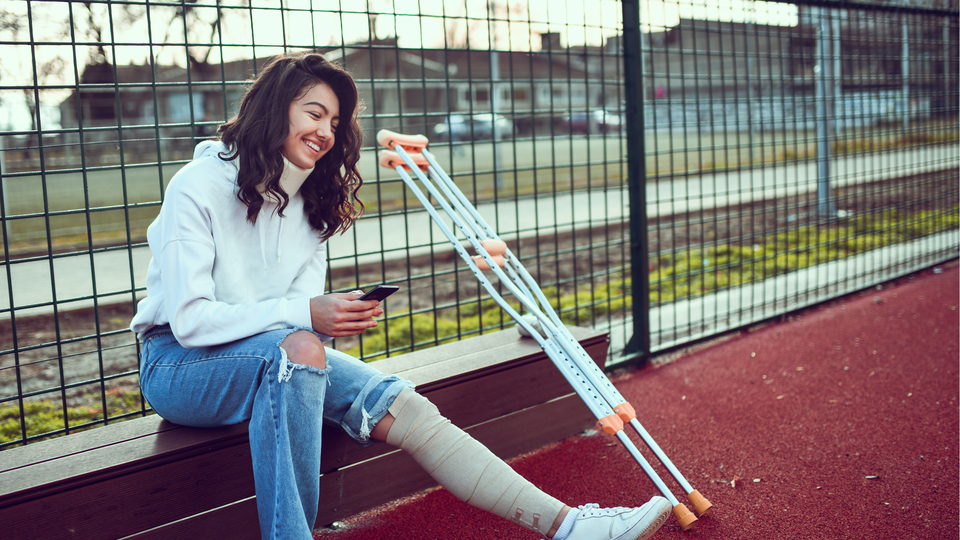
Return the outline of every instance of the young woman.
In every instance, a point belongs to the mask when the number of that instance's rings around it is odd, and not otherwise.
[[[383,440],[406,451],[440,483],[460,499],[556,540],[649,538],[670,512],[669,502],[658,496],[640,508],[599,509],[596,504],[573,509],[538,490],[485,448],[449,422],[407,382],[323,345],[329,338],[356,335],[378,324],[373,318],[383,314],[378,301],[358,301],[360,293],[323,294],[326,270],[326,239],[347,229],[360,214],[352,202],[362,182],[357,166],[362,135],[358,120],[360,105],[356,84],[347,72],[315,53],[281,55],[269,62],[245,94],[237,116],[219,128],[220,140],[199,143],[193,158],[170,182],[160,213],[147,234],[152,255],[147,278],[147,297],[140,302],[130,328],[142,339],[141,384],[144,396],[159,415],[178,424],[203,427],[248,422],[262,538],[309,540],[318,509],[322,421],[337,423],[361,445]]]

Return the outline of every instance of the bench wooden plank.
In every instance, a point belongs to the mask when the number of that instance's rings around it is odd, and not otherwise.
[[[202,453],[185,459],[135,471],[127,471],[109,478],[98,477],[86,484],[78,483],[2,510],[0,516],[5,536],[11,538],[119,538],[135,532],[163,525],[184,517],[231,503],[241,498],[253,496],[252,466],[248,442]]]
[[[40,537],[115,538],[134,534],[144,538],[182,538],[213,530],[222,536],[226,521],[247,523],[236,532],[238,539],[251,532],[258,538],[251,465],[245,424],[224,428],[200,429],[178,426],[151,416],[2,452],[0,468],[0,516],[5,536],[29,538]],[[569,387],[533,340],[520,340],[512,329],[380,361],[378,367],[413,381],[453,422],[465,427],[505,458],[575,433],[590,423],[589,415],[577,396],[569,396],[548,406],[543,403],[569,392]],[[324,441],[325,473],[321,486],[348,485],[332,499],[321,499],[321,523],[327,523],[353,513],[433,484],[417,465],[403,467],[421,473],[421,480],[396,478],[397,490],[370,480],[392,469],[392,460],[407,457],[383,444],[363,449],[337,428]],[[571,329],[592,356],[602,362],[607,350],[607,334],[583,329]],[[572,407],[580,413],[565,409],[558,416],[550,411],[557,407]],[[365,494],[367,487],[381,493],[375,497]]]
[[[29,444],[30,452],[12,451],[3,451],[3,459],[0,463],[0,473],[24,466],[31,466],[50,459],[62,459],[71,455],[87,452],[99,446],[107,446],[143,436],[152,436],[165,430],[179,428],[174,424],[167,422],[161,426],[163,421],[159,416],[151,415],[142,420],[115,423],[110,425],[110,429],[101,429],[97,431],[96,441],[91,441],[89,436],[79,437],[80,433],[51,440]],[[0,485],[0,494],[6,493],[5,487]]]
[[[544,353],[534,340],[520,338],[516,331],[512,329],[482,335],[428,349],[377,361],[375,365],[383,372],[396,374],[416,384],[419,391],[428,392],[433,389],[433,385],[449,386],[460,381],[480,377],[486,373],[500,371],[545,357]],[[584,344],[607,340],[606,333],[572,326],[569,331],[576,339]],[[606,358],[595,361],[603,363]]]
[[[206,513],[180,520],[127,537],[125,540],[160,540],[205,538],[233,540],[260,540],[259,524],[255,497],[251,497]]]
[[[1,473],[0,508],[14,505],[24,501],[43,497],[50,493],[71,490],[97,484],[114,477],[124,477],[142,470],[155,468],[171,463],[176,464],[197,455],[204,455],[220,449],[241,446],[249,447],[245,424],[221,428],[200,429],[176,425],[154,416],[128,421],[157,427],[157,432],[152,436],[140,435],[128,440],[102,445],[94,435],[96,430],[72,435],[78,438],[82,435],[93,441],[89,450],[84,452],[74,451],[58,459],[49,459],[39,462],[34,466],[20,466]],[[65,438],[40,442],[35,446],[51,446]],[[3,457],[9,452],[33,449],[29,446],[5,451]],[[46,455],[50,452],[46,448],[41,453]]]

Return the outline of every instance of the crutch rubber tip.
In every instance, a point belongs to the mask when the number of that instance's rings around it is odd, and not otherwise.
[[[673,513],[684,531],[688,530],[697,520],[697,517],[687,508],[681,503],[678,503],[673,509]]]
[[[507,245],[504,241],[490,239],[480,241],[481,246],[486,250],[488,254],[492,256],[505,254],[507,250]]]
[[[491,268],[484,258],[478,255],[472,258],[477,267],[481,270],[490,270]],[[502,268],[504,265],[504,260],[502,255],[494,255],[491,257],[497,265]]]
[[[693,505],[696,516],[701,516],[712,507],[712,503],[704,497],[696,490],[695,490],[688,494],[688,499],[691,503]]]

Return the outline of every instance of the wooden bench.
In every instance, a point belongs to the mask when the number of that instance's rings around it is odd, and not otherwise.
[[[246,424],[214,429],[187,428],[150,416],[0,452],[0,536],[5,538],[164,539],[203,538],[256,539],[260,537]],[[578,433],[594,424],[592,416],[536,343],[510,329],[379,361],[377,367],[408,379],[450,419],[506,459]],[[333,426],[324,432],[319,527],[436,484],[404,453],[381,443],[363,449]],[[608,350],[607,333],[572,327],[571,331],[595,361],[602,366]]]

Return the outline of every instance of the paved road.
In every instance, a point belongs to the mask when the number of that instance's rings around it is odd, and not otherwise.
[[[9,264],[6,294],[0,290],[0,319],[9,318],[11,292],[19,316],[49,312],[54,293],[62,310],[91,306],[95,283],[100,302],[130,301],[130,289],[144,286],[149,253],[146,248],[136,248],[130,253],[119,251],[63,257],[47,260]],[[650,182],[647,186],[648,216],[653,217],[816,191],[816,163],[812,161],[761,168],[747,172],[714,174]],[[573,228],[626,220],[629,216],[628,193],[622,189],[603,192],[583,192],[550,198],[480,205],[478,209],[505,239],[526,235],[567,231]],[[384,249],[388,258],[428,253],[430,242],[445,246],[442,234],[432,225],[426,211],[360,220],[348,234],[330,240],[330,253],[334,268],[380,261]],[[914,150],[840,158],[833,164],[833,186],[838,187],[960,166],[960,145]]]

